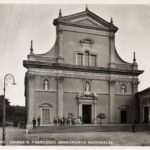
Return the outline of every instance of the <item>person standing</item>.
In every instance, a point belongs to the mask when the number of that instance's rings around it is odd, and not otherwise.
[[[40,126],[41,119],[40,116],[37,118],[38,126]]]
[[[35,116],[32,121],[33,123],[33,128],[37,127],[36,126],[36,121]]]
[[[134,121],[132,124],[132,131],[134,134],[136,126],[136,122]]]

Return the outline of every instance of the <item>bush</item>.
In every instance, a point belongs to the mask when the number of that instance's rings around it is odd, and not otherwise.
[[[97,118],[101,119],[100,120],[100,124],[102,124],[102,119],[103,121],[106,117],[107,116],[103,113],[99,113],[97,116]]]

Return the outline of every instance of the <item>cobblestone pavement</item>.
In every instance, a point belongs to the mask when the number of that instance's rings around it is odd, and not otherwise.
[[[12,128],[8,127],[6,129],[6,137],[7,145],[54,145],[93,145],[110,146],[108,145],[117,146],[150,146],[150,132],[148,131],[132,133],[133,132],[94,132],[70,133],[44,133],[37,134],[39,133],[33,134],[25,134],[25,129]],[[2,128],[0,128],[0,130],[1,134],[2,135]],[[2,139],[2,137],[3,136],[0,136],[0,142]]]

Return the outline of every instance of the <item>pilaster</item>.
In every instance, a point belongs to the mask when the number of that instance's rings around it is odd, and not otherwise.
[[[58,29],[58,63],[63,63],[64,62],[63,53],[63,30],[62,29]]]
[[[111,31],[110,30],[109,41],[109,67],[114,67],[115,58],[114,57],[115,55],[114,54],[115,43],[114,39],[115,41],[115,36],[113,32]]]
[[[34,115],[34,102],[35,104],[34,99],[34,76],[29,74],[27,74],[26,77],[26,83],[25,81],[26,87],[26,102],[27,116],[27,128],[33,127],[32,126],[32,122]]]
[[[64,76],[60,75],[62,76],[57,76],[57,105],[58,103],[57,107],[58,105],[57,110],[57,115],[58,117],[62,117],[63,115],[63,92],[64,94],[63,90],[63,86]]]
[[[115,86],[116,80],[111,80],[110,78],[109,82],[110,92],[109,90],[110,94],[110,98],[109,101],[110,99],[109,108],[109,119],[110,123],[115,123]]]
[[[134,94],[138,92],[138,89],[139,81],[136,79],[137,80],[133,79],[132,84],[132,93]]]

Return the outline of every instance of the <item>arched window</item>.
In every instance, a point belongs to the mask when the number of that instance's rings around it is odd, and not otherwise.
[[[49,83],[48,79],[45,79],[44,82],[44,90],[48,90],[49,88]]]

